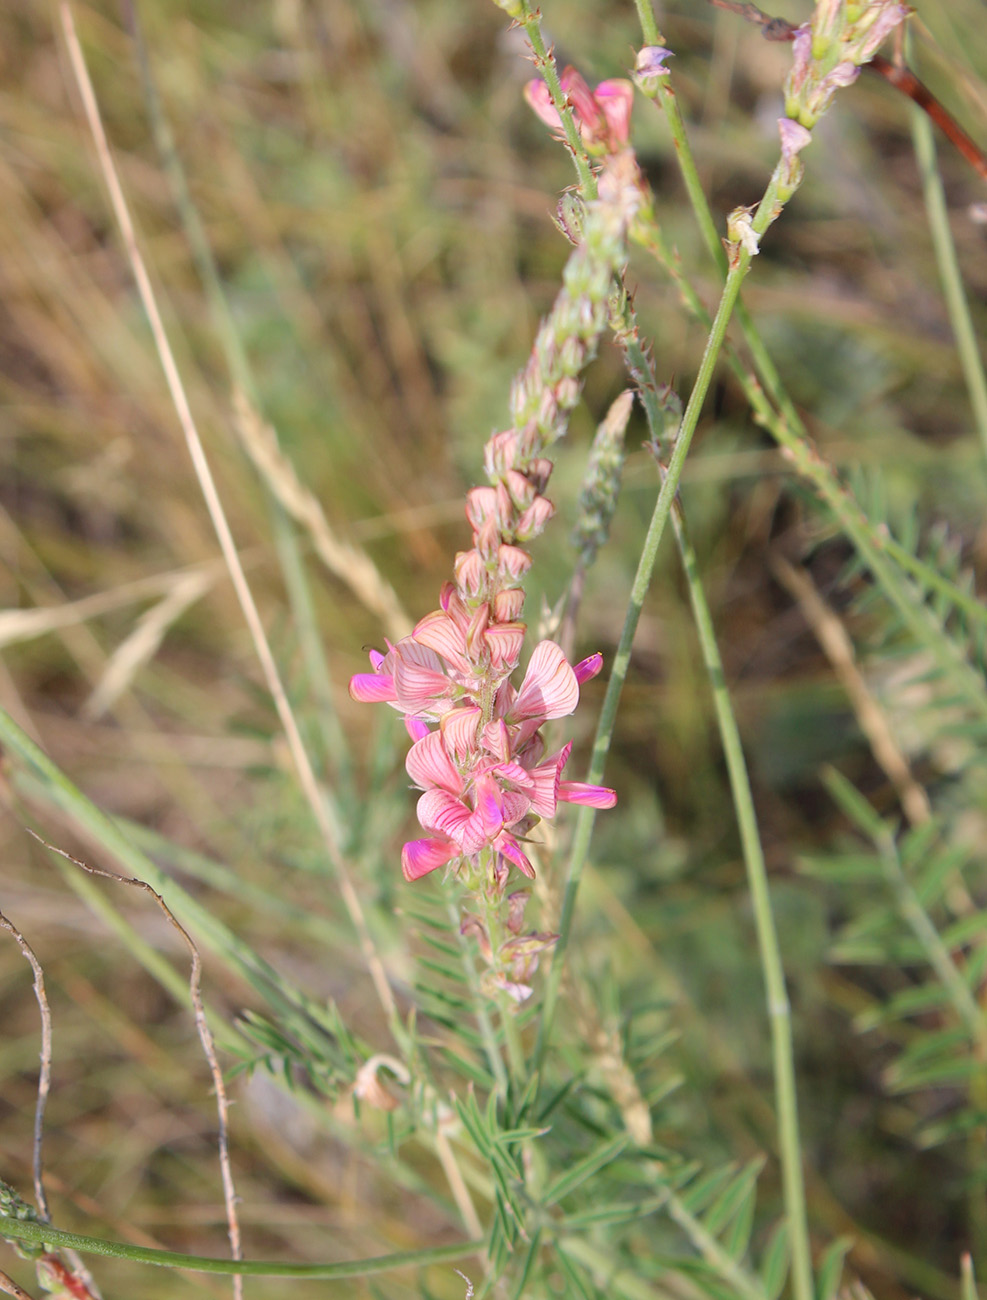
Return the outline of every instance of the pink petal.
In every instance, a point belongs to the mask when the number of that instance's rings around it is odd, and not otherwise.
[[[490,652],[492,669],[496,672],[511,671],[517,664],[523,644],[527,626],[522,623],[503,623],[489,626],[484,634],[484,640]]]
[[[442,660],[429,648],[420,646],[409,638],[402,641],[396,649],[394,679],[397,705],[407,712],[419,715],[437,716],[449,709],[454,688],[442,668]]]
[[[462,632],[455,624],[452,618],[440,609],[429,614],[420,620],[411,634],[415,642],[434,651],[459,673],[466,672],[470,669],[465,653],[465,640]]]
[[[569,65],[560,76],[560,84],[574,113],[578,125],[589,127],[591,132],[602,112],[588,84],[579,72]]]
[[[486,566],[480,555],[474,547],[468,551],[458,553],[455,560],[454,569],[456,580],[460,587],[472,597],[479,595],[484,585],[486,577]]]
[[[429,733],[413,745],[406,758],[406,770],[416,785],[423,790],[438,788],[458,797],[463,792],[463,781],[446,751],[442,731]]]
[[[524,605],[525,594],[522,588],[512,588],[499,591],[494,598],[492,612],[494,622],[499,624],[506,623],[512,623],[518,620]]]
[[[481,738],[483,746],[487,751],[502,762],[507,762],[510,752],[510,744],[507,729],[502,719],[498,718],[488,724],[483,730]]]
[[[417,803],[417,814],[420,824],[427,830],[437,832],[458,844],[460,848],[472,852],[475,848],[466,848],[463,841],[464,829],[473,814],[468,807],[445,790],[439,789],[430,789],[423,794]]]
[[[546,640],[536,646],[528,666],[524,681],[510,711],[510,721],[516,722],[532,718],[550,719],[565,716],[573,712],[578,704],[579,687],[574,673],[558,644]]]
[[[605,115],[610,131],[612,140],[620,145],[626,144],[629,136],[629,128],[633,96],[633,86],[631,82],[621,79],[603,81],[595,88],[594,97]]]
[[[515,536],[522,541],[527,541],[539,535],[545,528],[555,512],[555,507],[549,499],[543,496],[538,496],[532,503],[519,517],[515,526]]]
[[[476,833],[481,834],[484,841],[489,842],[493,841],[503,828],[505,820],[504,811],[504,793],[495,780],[488,774],[483,774],[476,780],[474,791],[475,812],[470,824],[471,831],[475,829]]]
[[[496,774],[497,779],[502,782],[508,782],[519,787],[523,791],[527,792],[534,787],[533,773],[514,760],[509,759],[496,765],[493,770]]]
[[[544,123],[556,130],[561,127],[561,120],[551,100],[551,96],[547,86],[541,79],[529,81],[525,86],[523,92],[526,101]]]
[[[514,580],[520,580],[530,567],[532,562],[530,555],[519,547],[503,544],[498,548],[498,564],[501,570],[506,573]]]
[[[545,818],[553,818],[556,812],[562,772],[570,754],[572,746],[571,742],[545,762],[532,769],[530,774],[534,782],[534,788],[528,792],[531,800],[531,810],[539,816]]]
[[[498,852],[531,879],[535,879],[535,872],[530,862],[521,849],[515,838],[505,831],[498,839],[495,846]]]
[[[459,853],[458,847],[450,841],[430,837],[408,842],[403,846],[401,859],[403,875],[407,881],[412,882],[445,865]]]
[[[604,809],[613,807],[617,801],[617,793],[611,789],[585,783],[564,781],[559,784],[558,799],[562,801]]]
[[[441,727],[446,747],[455,757],[461,759],[478,751],[477,727],[483,714],[478,706],[467,705],[456,707],[445,714],[442,720]]]

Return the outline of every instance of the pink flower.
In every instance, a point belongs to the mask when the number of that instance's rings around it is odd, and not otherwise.
[[[582,75],[570,66],[561,73],[560,82],[584,144],[590,152],[612,154],[627,146],[633,93],[632,82],[621,79],[603,81],[592,92]],[[524,92],[526,100],[542,121],[554,129],[561,129],[562,124],[546,84],[539,79],[527,83]]]
[[[418,820],[429,836],[404,844],[401,867],[409,882],[459,859],[475,859],[483,852],[493,852],[495,873],[506,878],[509,863],[533,878],[533,869],[518,840],[538,819],[554,817],[559,802],[579,803],[599,808],[613,807],[617,794],[604,787],[561,780],[571,749],[571,742],[542,762],[543,743],[539,731],[546,720],[572,713],[578,701],[579,685],[600,671],[600,655],[589,656],[573,669],[556,643],[545,641],[535,648],[520,691],[505,683],[495,703],[495,718],[482,725],[482,708],[463,700],[446,708],[436,729],[424,729],[424,722],[409,728],[416,740],[406,759],[406,770],[416,786],[423,791],[417,806]]]

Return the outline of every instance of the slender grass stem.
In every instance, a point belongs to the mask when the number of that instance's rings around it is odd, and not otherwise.
[[[937,165],[936,148],[932,125],[926,113],[916,104],[911,104],[910,111],[913,145],[921,176],[925,206],[941,285],[971,406],[975,428],[985,455],[987,457],[987,378],[963,283],[962,275],[950,227],[944,189]]]
[[[767,873],[741,740],[725,680],[711,616],[681,507],[676,505],[673,520],[706,670],[710,679],[716,716],[734,803],[753,908],[769,1018],[777,1115],[777,1127],[786,1218],[790,1236],[793,1288],[796,1300],[813,1300],[813,1283],[798,1116],[791,1015],[770,896]]]
[[[483,1243],[473,1240],[419,1250],[400,1252],[358,1260],[330,1263],[295,1264],[276,1261],[236,1260],[187,1254],[143,1247],[65,1231],[45,1224],[0,1215],[0,1238],[41,1244],[60,1249],[73,1249],[85,1254],[93,1254],[165,1267],[205,1273],[265,1277],[345,1279],[450,1261],[475,1253]]]

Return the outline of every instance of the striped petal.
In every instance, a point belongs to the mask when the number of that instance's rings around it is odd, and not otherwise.
[[[405,843],[402,850],[402,870],[406,880],[412,882],[445,865],[459,854],[458,846],[451,841],[429,837]]]

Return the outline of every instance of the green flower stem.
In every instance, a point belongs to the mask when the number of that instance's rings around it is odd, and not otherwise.
[[[813,1284],[799,1128],[790,1008],[772,910],[766,869],[744,755],[716,641],[714,626],[680,500],[676,497],[672,510],[672,523],[688,587],[697,632],[710,681],[721,742],[725,756],[753,906],[769,1018],[777,1111],[778,1145],[782,1168],[783,1192],[791,1249],[793,1288],[797,1300],[812,1300]],[[659,388],[651,363],[638,342],[636,325],[630,306],[625,306],[618,338],[624,348],[630,372],[636,380],[655,448],[661,448],[667,415],[658,396]],[[672,1218],[681,1221],[672,1204]]]
[[[142,1247],[69,1232],[47,1225],[0,1215],[0,1238],[41,1244],[60,1249],[67,1249],[164,1267],[216,1274],[268,1277],[342,1279],[366,1276],[408,1267],[418,1267],[455,1260],[475,1253],[482,1248],[483,1242],[472,1240],[448,1245],[336,1263],[295,1264],[277,1261],[238,1260],[186,1254]]]
[[[487,1010],[487,1000],[481,989],[480,982],[469,941],[460,931],[460,916],[455,905],[450,900],[447,904],[447,912],[452,928],[459,938],[463,966],[474,1001],[475,1012],[489,1066],[501,1093],[506,1095],[508,1088],[508,1078],[494,1029]]]
[[[935,143],[931,121],[917,104],[910,104],[913,145],[920,172],[928,222],[944,297],[971,406],[975,425],[985,456],[987,456],[987,381],[951,232],[942,181],[937,168]]]
[[[568,149],[572,156],[579,180],[579,185],[584,198],[590,200],[596,197],[597,189],[595,177],[565,93],[561,87],[556,62],[552,51],[546,46],[541,29],[541,10],[532,7],[528,0],[521,0],[516,24],[523,29],[534,54],[536,66],[548,87],[554,107],[559,114]]]
[[[729,777],[752,902],[769,1017],[784,1202],[791,1248],[793,1290],[796,1300],[813,1300],[813,1283],[798,1116],[790,1008],[771,904],[768,878],[740,736],[725,681],[712,619],[698,572],[695,553],[690,542],[680,504],[673,510],[673,523],[687,580],[694,618],[712,690],[717,721]]]
[[[630,594],[628,608],[599,719],[587,781],[597,784],[601,781],[615,723],[620,696],[629,665],[632,644],[657,557],[658,550],[687,455],[712,378],[733,309],[750,261],[750,254],[740,248],[735,264],[729,273],[705,347],[697,378],[685,411],[666,474],[651,519]],[[585,806],[579,809],[569,861],[559,926],[559,936],[545,988],[532,1064],[533,1071],[541,1072],[559,993],[576,901],[595,819],[595,810]],[[768,211],[770,187],[754,221],[755,229]]]

